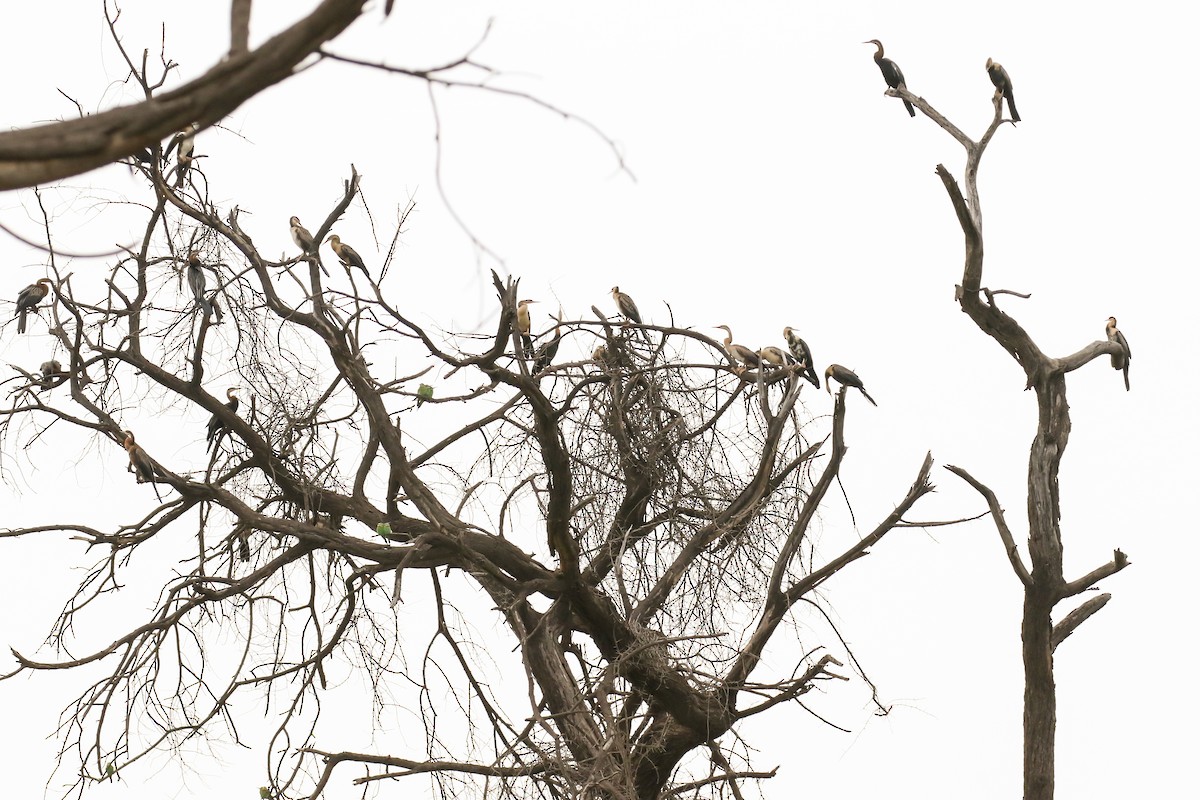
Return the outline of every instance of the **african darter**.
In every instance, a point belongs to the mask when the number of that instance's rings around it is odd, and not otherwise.
[[[884,48],[879,40],[868,40],[866,44],[873,44],[878,48],[873,58],[881,71],[887,85],[894,89],[900,88],[907,89],[903,73],[894,61],[884,57]],[[907,99],[903,99],[903,103],[911,117],[915,117],[915,111],[912,105]]]
[[[832,387],[830,383],[830,379],[836,380],[844,386],[851,386],[859,389],[868,401],[877,406],[877,404],[865,389],[861,380],[852,370],[837,364],[831,364],[825,372],[827,392],[831,393]]]

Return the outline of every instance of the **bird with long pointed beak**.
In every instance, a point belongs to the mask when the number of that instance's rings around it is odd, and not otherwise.
[[[891,59],[884,57],[884,47],[879,40],[873,39],[862,43],[869,44],[874,44],[877,48],[874,59],[889,87],[894,89],[899,88],[907,89],[904,76],[897,64]],[[915,116],[914,106],[905,98],[903,102],[911,118]]]
[[[784,327],[783,334],[786,342],[799,367],[800,376],[810,381],[818,390],[820,387],[820,381],[815,370],[811,350],[805,341],[797,335],[791,327]]]
[[[316,245],[313,236],[301,223],[297,216],[292,216],[289,220],[291,236],[294,242],[306,255],[316,251]]]
[[[18,320],[17,332],[21,334],[26,333],[26,316],[28,311],[36,309],[39,303],[47,297],[54,283],[49,279],[43,278],[24,288],[19,292],[16,303],[16,312],[15,316]]]
[[[329,244],[342,265],[347,268],[351,266],[359,268],[370,279],[369,273],[362,258],[353,247],[347,244],[343,244],[338,235],[331,235],[325,240]]]
[[[619,313],[625,317],[628,323],[642,325],[642,319],[639,311],[634,301],[628,294],[621,292],[618,286],[614,286],[611,290],[612,296],[618,308]],[[648,333],[642,328],[642,335],[648,343],[650,338]]]
[[[207,425],[207,441],[206,452],[211,452],[221,433],[227,430],[227,425],[215,413],[210,419]],[[227,389],[227,398],[228,402],[223,405],[232,413],[236,413],[239,407],[239,400],[235,393],[241,390],[237,387],[231,387]]]
[[[177,190],[183,187],[189,171],[194,161],[195,136],[199,128],[198,124],[192,123],[183,130],[176,134],[168,146],[165,156],[168,156],[177,146],[178,150],[176,157],[176,174],[174,186]]]
[[[522,343],[522,352],[525,358],[529,359],[534,357],[533,340],[531,334],[531,320],[528,306],[538,301],[528,299],[518,301],[515,324]]]
[[[726,325],[720,325],[715,327],[725,330],[727,334],[723,341],[724,348],[735,364],[735,372],[741,374],[748,367],[758,367],[761,362],[758,354],[749,348],[739,344],[734,344],[732,340],[732,333],[730,327]],[[740,361],[742,366],[736,366]]]
[[[129,470],[134,473],[139,484],[149,482],[152,486],[159,501],[163,502],[154,480],[155,468],[153,462],[142,448],[136,444],[133,432],[127,430],[123,445],[129,455]]]
[[[289,218],[290,231],[293,241],[302,251],[306,257],[318,258],[317,262],[325,275],[329,277],[329,272],[319,260],[318,247],[311,233],[301,223],[297,215]]]
[[[1022,119],[1017,112],[1013,95],[1013,89],[1011,80],[1005,68],[999,63],[988,58],[986,64],[986,70],[992,83],[1007,102],[1009,113],[1013,122],[1018,122]]]
[[[1115,317],[1109,317],[1106,326],[1106,334],[1108,341],[1116,343],[1120,346],[1122,354],[1111,354],[1111,365],[1113,369],[1123,371],[1124,381],[1126,390],[1130,391],[1129,370],[1131,358],[1131,351],[1128,343],[1122,332],[1117,327],[1117,321]]]
[[[193,294],[196,305],[207,317],[213,315],[213,307],[205,296],[206,280],[203,270],[203,265],[195,251],[189,251],[187,271],[188,284]]]
[[[858,389],[871,404],[877,406],[876,402],[866,391],[862,381],[856,373],[846,367],[836,364],[831,364],[825,372],[827,393],[832,393],[831,379],[839,382],[844,387],[850,386]]]

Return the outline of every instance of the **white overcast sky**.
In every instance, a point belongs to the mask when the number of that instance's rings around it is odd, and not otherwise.
[[[485,270],[496,266],[522,278],[522,293],[581,317],[593,303],[610,312],[609,286],[620,284],[649,316],[706,330],[725,322],[745,345],[779,344],[784,324],[801,330],[821,367],[833,360],[857,369],[880,407],[851,400],[844,484],[865,530],[903,496],[925,452],[971,472],[996,490],[1023,542],[1025,466],[1036,410],[1019,368],[959,312],[952,295],[962,268],[962,237],[934,168],[941,161],[961,177],[962,148],[932,123],[890,99],[864,39],[881,38],[916,92],[974,137],[992,118],[988,56],[1007,66],[1023,123],[998,131],[980,169],[986,245],[984,285],[1033,293],[1031,299],[1001,301],[1050,355],[1065,355],[1102,336],[1106,317],[1117,315],[1133,349],[1130,393],[1103,360],[1068,377],[1074,431],[1060,477],[1068,578],[1086,573],[1123,548],[1133,565],[1101,586],[1114,600],[1057,651],[1060,798],[1182,797],[1195,788],[1195,607],[1190,576],[1200,554],[1191,507],[1197,481],[1196,372],[1189,353],[1196,279],[1195,14],[1184,4],[785,2],[399,2],[386,23],[376,7],[330,46],[335,52],[417,68],[452,60],[493,27],[475,58],[502,72],[495,85],[531,93],[593,123],[617,144],[636,180],[619,171],[611,150],[587,128],[525,102],[464,89],[440,93],[443,185],[458,214],[504,265],[480,256],[451,218],[434,185],[434,127],[424,84],[325,62],[255,98],[197,141],[215,202],[244,209],[243,223],[266,252],[290,250],[286,218],[295,213],[315,228],[355,163],[386,247],[393,207],[417,200],[395,267],[408,313],[451,330],[474,326],[489,312]],[[742,730],[765,767],[782,766],[766,795],[1017,798],[1021,779],[1020,591],[990,522],[896,533],[827,586],[825,596],[892,714],[874,719],[861,686],[838,686],[813,704],[850,733],[839,733],[797,710],[779,711]],[[0,123],[13,128],[74,114],[59,89],[91,111],[134,100],[95,0],[6,7],[5,96]],[[0,486],[0,526],[132,517],[151,507],[115,449],[75,468],[11,436],[2,443],[8,484]],[[34,654],[86,556],[62,534],[35,541],[0,541],[0,642]],[[52,764],[55,721],[69,677],[45,675],[0,684],[0,751],[6,797],[39,797]],[[125,2],[122,25],[131,51],[156,50],[160,23],[184,80],[207,70],[228,46],[225,4]],[[186,789],[166,761],[92,794],[105,797],[161,797],[254,797],[265,755],[224,748],[221,763],[194,756]],[[88,210],[135,190],[127,169],[115,167],[70,180],[47,198],[64,222],[62,242],[77,250],[102,250],[137,237],[116,210]],[[982,501],[938,466],[937,491],[911,517],[930,520],[979,513]],[[44,273],[41,254],[1,236],[0,296],[8,298]],[[0,336],[1,361],[35,367],[50,344],[42,326],[18,340],[12,325]],[[275,33],[312,3],[255,2],[254,41]],[[0,195],[0,222],[39,237],[29,192]],[[379,261],[365,214],[356,206],[337,229],[370,260]],[[809,408],[826,415],[832,403],[813,393]],[[187,417],[200,440],[204,415]]]

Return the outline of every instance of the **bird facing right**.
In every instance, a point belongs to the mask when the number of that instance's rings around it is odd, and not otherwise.
[[[1111,316],[1107,319],[1106,334],[1108,341],[1117,343],[1122,350],[1122,354],[1112,354],[1110,363],[1113,369],[1123,371],[1125,386],[1128,392],[1130,388],[1129,375],[1129,363],[1131,359],[1131,351],[1128,343],[1122,332],[1117,327],[1117,319]]]

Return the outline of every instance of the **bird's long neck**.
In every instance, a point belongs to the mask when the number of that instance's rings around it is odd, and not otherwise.
[[[874,42],[877,48],[877,50],[873,57],[876,62],[882,61],[884,54],[884,48],[882,44],[878,42]]]

